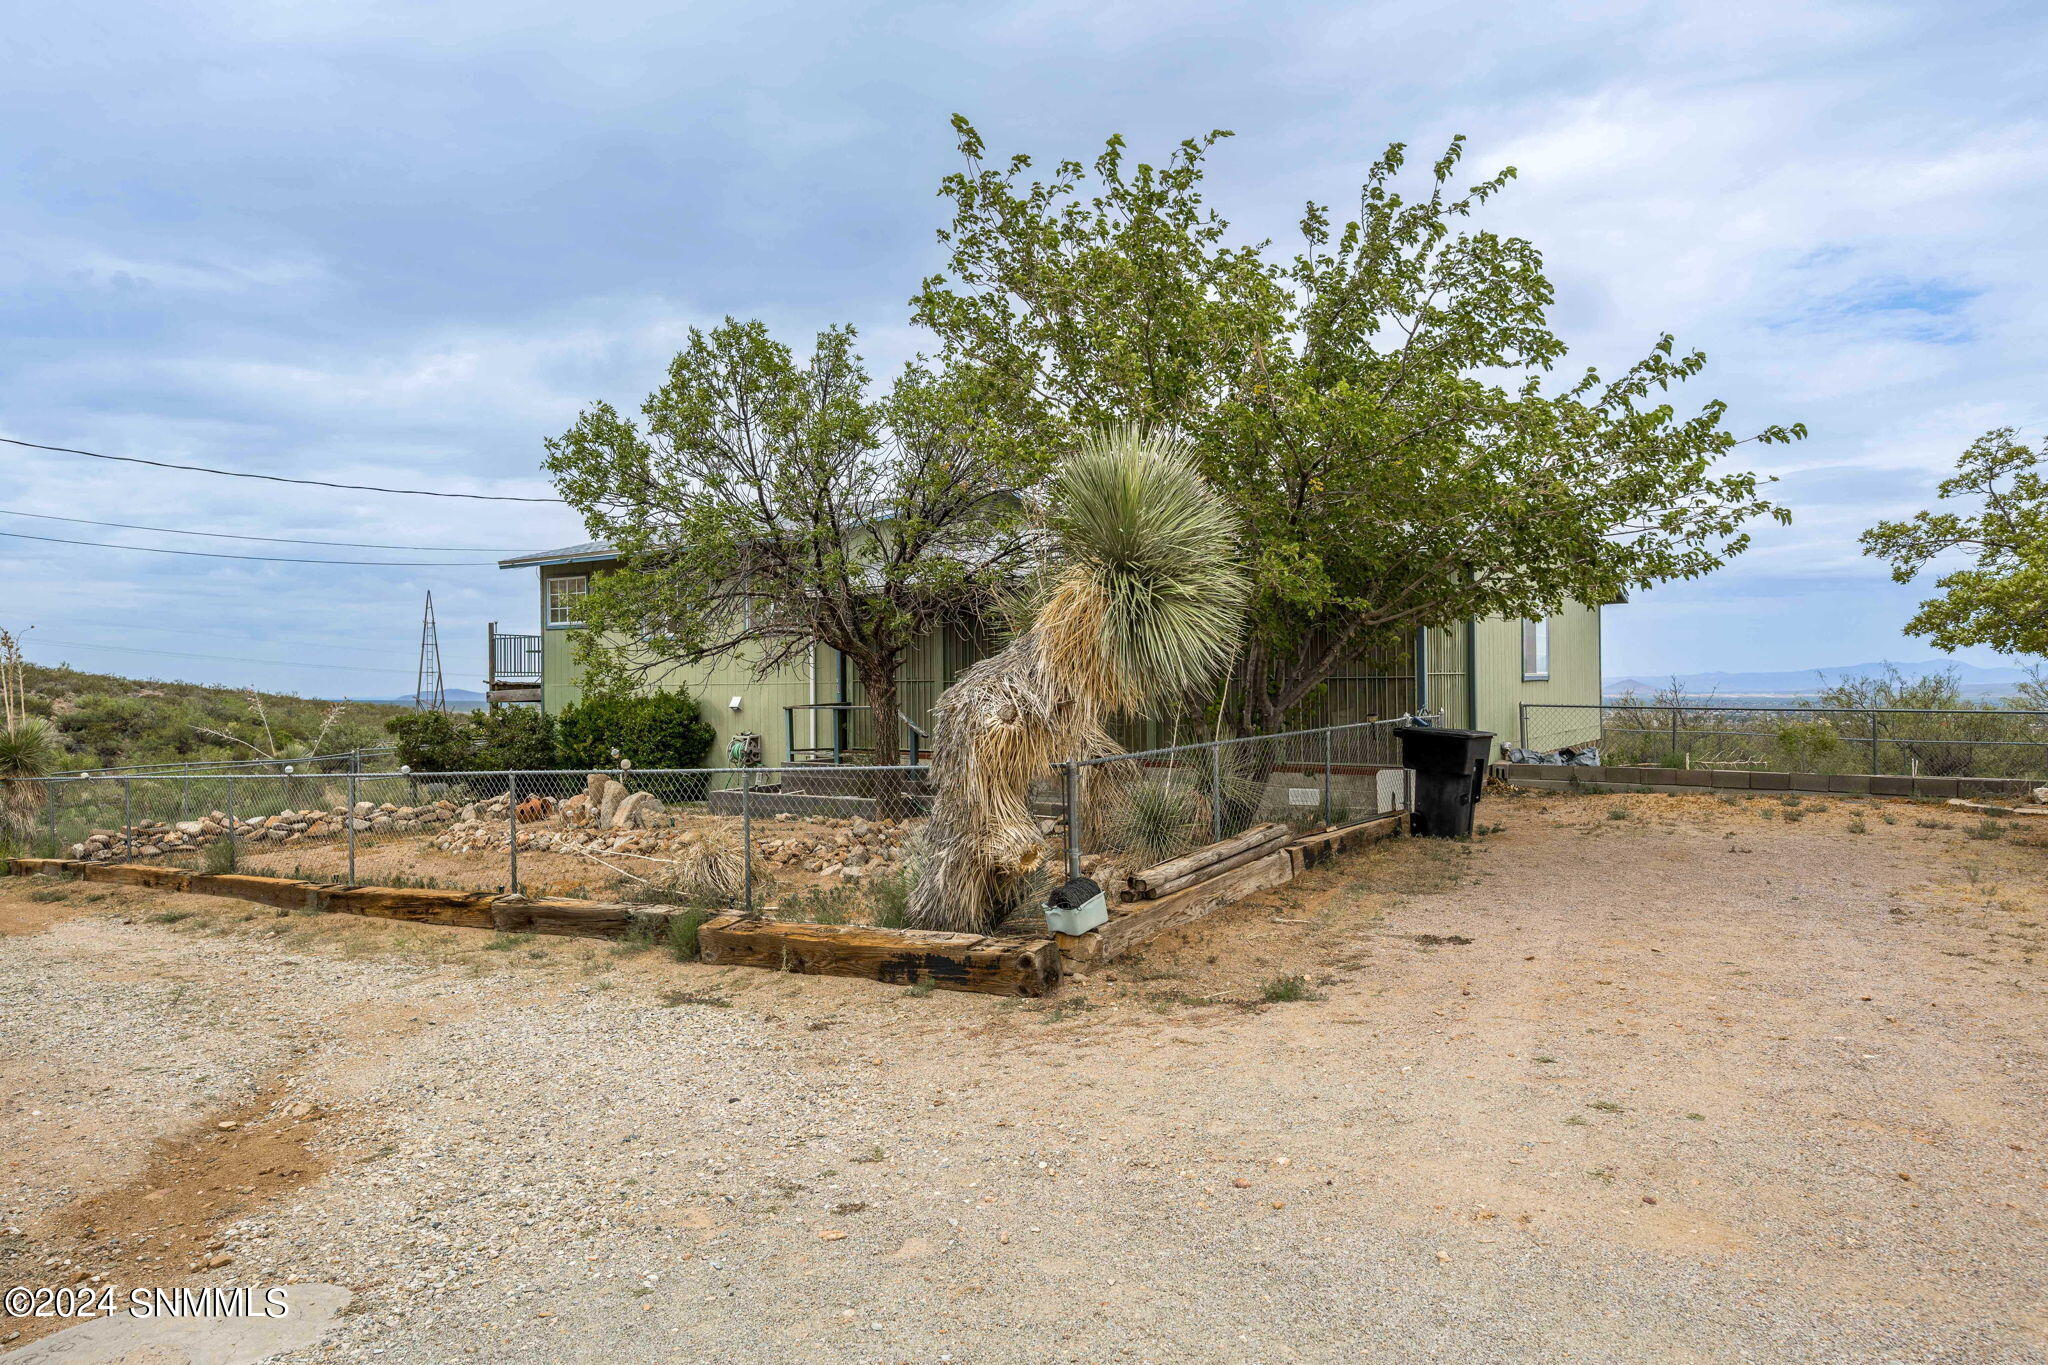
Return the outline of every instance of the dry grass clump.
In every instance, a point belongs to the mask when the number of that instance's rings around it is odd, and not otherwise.
[[[602,856],[580,848],[572,851],[639,885],[648,901],[703,906],[737,906],[745,899],[747,886],[747,852],[740,836],[720,830],[688,835],[676,857],[666,858],[640,854],[613,853]],[[758,864],[753,872],[756,890],[766,885],[767,877]],[[627,860],[633,864],[630,870],[607,859]]]

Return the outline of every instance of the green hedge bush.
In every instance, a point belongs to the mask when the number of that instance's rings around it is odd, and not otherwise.
[[[560,765],[567,768],[602,768],[615,766],[614,748],[637,769],[703,767],[717,736],[695,699],[681,693],[659,692],[647,695],[623,697],[593,697],[563,709],[555,724],[555,752]]]
[[[716,738],[693,697],[664,692],[641,696],[591,698],[566,708],[555,718],[525,707],[497,707],[464,715],[419,711],[391,718],[386,727],[395,738],[395,761],[421,773],[442,772],[611,768],[617,765],[614,748],[637,769],[702,767]]]

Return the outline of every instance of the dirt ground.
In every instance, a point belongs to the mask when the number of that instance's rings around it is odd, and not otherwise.
[[[327,1338],[285,1361],[2036,1361],[2048,1359],[2048,831],[1910,801],[1494,794],[1475,841],[1382,844],[1033,1003],[686,964],[597,944],[391,924],[105,886],[7,879],[0,894],[0,1277],[13,1284],[339,1284],[356,1296]],[[18,1347],[50,1326],[7,1320]]]

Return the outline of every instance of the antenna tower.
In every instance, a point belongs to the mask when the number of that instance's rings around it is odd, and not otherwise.
[[[447,710],[443,674],[432,595],[430,590],[426,596],[422,622],[420,650],[414,702],[416,710],[441,712]]]

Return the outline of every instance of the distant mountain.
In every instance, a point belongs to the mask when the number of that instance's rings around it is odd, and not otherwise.
[[[458,688],[447,688],[444,693],[447,709],[451,711],[469,711],[483,709],[489,704],[485,693]],[[410,708],[414,706],[414,698],[410,693],[396,697],[375,699],[364,698],[346,699],[371,704],[392,705]]]
[[[1629,691],[1645,696],[1675,683],[1688,694],[1726,697],[1807,696],[1836,681],[1884,676],[1889,667],[1910,679],[1954,671],[1965,694],[1979,696],[2002,696],[2028,677],[2028,670],[2017,666],[1982,666],[1956,661],[1939,659],[1906,663],[1873,662],[1789,671],[1732,672],[1721,671],[1665,676],[1639,674],[1602,679],[1607,696]]]

